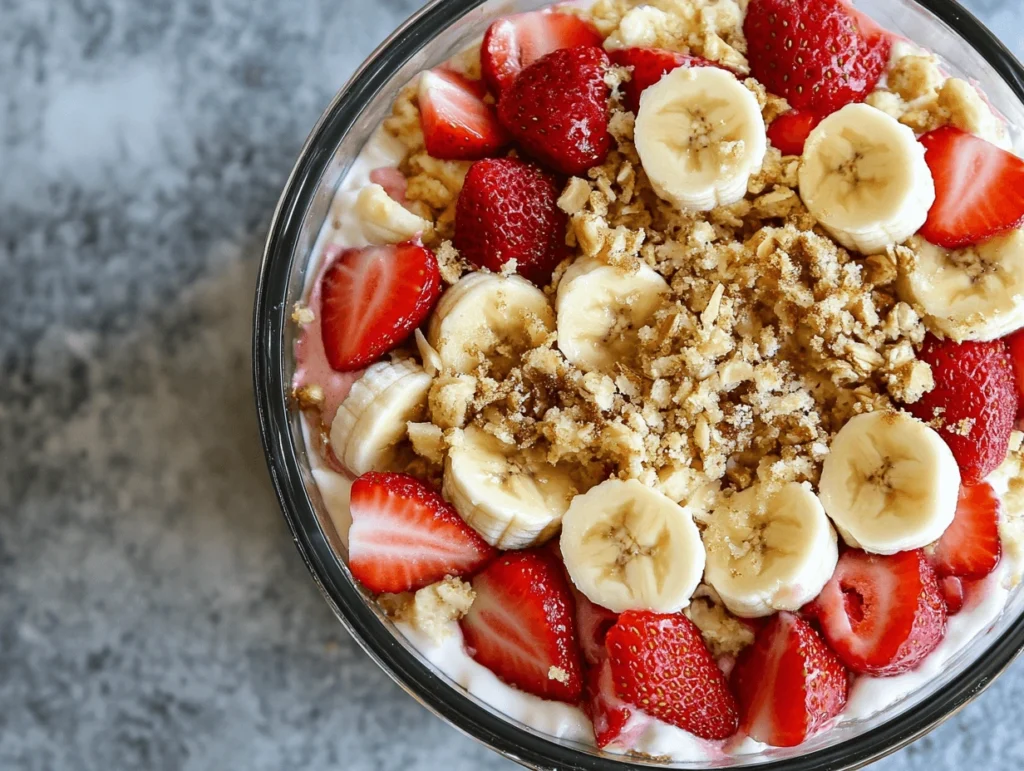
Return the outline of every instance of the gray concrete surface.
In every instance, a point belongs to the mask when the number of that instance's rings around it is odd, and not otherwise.
[[[378,41],[417,6],[414,0],[0,0],[0,770],[344,769],[354,771],[503,769],[512,767],[426,713],[369,663],[328,612],[293,547],[271,491],[258,443],[249,384],[250,311],[259,249],[275,199],[304,137],[336,88]],[[877,768],[940,771],[968,767],[1005,771],[1024,767],[1024,739],[1018,727],[1024,695],[1024,665],[1018,664],[990,691],[939,730]],[[1021,53],[1018,0],[971,0],[970,5]]]

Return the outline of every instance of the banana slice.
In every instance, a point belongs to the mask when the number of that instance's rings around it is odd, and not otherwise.
[[[506,276],[476,271],[466,275],[443,294],[430,319],[427,336],[430,344],[438,352],[445,367],[463,374],[471,372],[480,361],[491,361],[492,374],[501,375],[514,366],[523,352],[539,346],[555,327],[554,312],[547,298],[541,290],[517,275]]]
[[[407,422],[420,422],[425,414],[431,379],[420,367],[409,361],[381,362],[371,365],[353,385],[350,392],[340,406],[332,423],[330,434],[331,445],[338,459],[353,474],[358,475],[374,470],[379,471],[392,469],[396,456],[396,446],[407,436]]]
[[[638,330],[649,322],[655,311],[662,305],[669,286],[657,272],[643,263],[636,273],[629,273],[595,259],[584,259],[576,262],[567,270],[558,286],[556,304],[558,346],[567,359],[584,371],[608,371],[636,350]]]
[[[565,565],[576,587],[593,602],[618,613],[631,609],[646,609],[667,613],[676,612],[688,605],[691,597],[701,580],[705,564],[705,551],[690,510],[636,480],[611,479],[599,484],[586,493],[575,497],[563,519],[560,546]]]
[[[1004,336],[1024,326],[1024,232],[1017,230],[968,248],[950,251],[917,238],[912,243],[918,259],[910,271],[902,266],[898,288],[905,299],[920,306],[930,327],[956,340],[993,340]]]
[[[808,210],[835,239],[846,248],[868,254],[882,253],[889,246],[901,243],[920,229],[935,198],[934,182],[926,162],[924,149],[910,129],[880,110],[859,102],[849,105],[827,117],[808,135],[799,172],[799,193]]]
[[[682,68],[671,72],[643,92],[635,123],[634,140],[642,165],[656,194],[680,208],[701,211],[736,202],[745,196],[749,177],[760,170],[767,149],[766,128],[755,96],[729,72],[714,67]]]
[[[571,499],[577,490],[568,469],[548,463],[540,455],[508,445],[480,429],[472,426],[465,429],[449,449],[443,476],[443,492],[465,521],[489,543],[501,549],[521,549],[543,542],[557,531]]]
[[[713,513],[703,538],[707,553],[705,580],[716,590],[729,610],[741,617],[767,616],[778,610],[795,611],[818,595],[835,570],[838,558],[837,537],[819,500],[808,486],[792,482],[763,501],[757,486],[732,496]]]
[[[369,184],[360,190],[355,202],[355,210],[359,217],[364,234],[370,244],[388,244],[399,243],[421,235],[429,235],[433,227],[432,223],[414,214],[390,197],[380,184]]]
[[[824,508],[847,543],[873,553],[886,554],[923,547],[938,539],[952,522],[956,508],[960,483],[959,468],[950,449],[937,433],[920,420],[902,412],[880,411],[854,416],[836,435],[824,463],[819,485],[819,494]]]

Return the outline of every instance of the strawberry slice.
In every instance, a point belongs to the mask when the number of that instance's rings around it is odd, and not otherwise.
[[[593,666],[602,663],[607,657],[607,649],[605,643],[608,630],[614,625],[618,618],[618,614],[601,606],[594,604],[583,594],[576,589],[570,582],[570,587],[574,596],[576,625],[582,652],[586,663]]]
[[[981,138],[953,127],[943,127],[919,137],[926,150],[925,158],[934,179],[936,196],[920,235],[933,244],[952,249],[976,244],[1014,229],[1024,223],[1024,160]]]
[[[352,486],[350,507],[352,519],[349,535],[349,567],[354,577],[373,593],[413,591],[441,580],[447,576],[465,576],[481,568],[495,556],[496,551],[481,538],[436,491],[407,474],[369,472],[356,479]]]
[[[608,132],[608,99],[611,91],[605,82],[605,73],[611,61],[602,49],[594,46],[578,46],[553,51],[523,69],[512,85],[503,92],[498,104],[499,118],[526,152],[550,168],[564,174],[579,175],[604,161],[611,146],[611,138]]]
[[[562,188],[557,179],[537,166],[514,158],[481,160],[473,164],[466,176],[456,206],[454,244],[462,256],[473,265],[498,272],[507,261],[516,259],[518,273],[542,287],[549,281],[553,270],[569,253],[565,243],[567,216],[556,206]]]
[[[409,242],[401,244],[341,250],[322,277],[320,313],[323,344],[329,364],[337,371],[352,371],[362,368],[401,344],[426,318],[440,295],[441,285],[439,268],[434,254],[422,245]]]
[[[506,17],[493,22],[485,34],[481,50],[481,60],[483,76],[493,92],[499,96],[511,85],[520,71],[547,54],[562,48],[569,48],[581,45],[598,46],[602,45],[602,37],[592,25],[575,15],[545,11],[536,11]]]
[[[1015,374],[1015,382],[1019,398],[1017,416],[1018,422],[1024,415],[1024,330],[1019,330],[1005,339]]]
[[[961,485],[954,520],[934,546],[931,556],[932,563],[939,577],[954,576],[959,578],[976,579],[982,578],[994,570],[1001,556],[1001,542],[999,532],[1000,501],[991,485],[985,482],[974,485]]]
[[[477,596],[469,612],[460,622],[468,652],[479,663],[513,686],[542,698],[576,704],[582,696],[582,668],[573,617],[573,599],[561,566],[548,550],[539,548],[526,551],[504,553],[471,581]]]
[[[628,703],[638,707],[650,715],[706,739],[724,739],[736,733],[738,723],[736,703],[723,675],[705,645],[697,626],[682,614],[659,614],[648,611],[625,611],[608,633],[606,641],[617,694]]]
[[[998,467],[1006,457],[1018,407],[1018,386],[1006,344],[1001,340],[985,342],[940,340],[930,335],[924,340],[918,358],[930,365],[935,383],[933,389],[907,408],[913,415],[926,422],[939,421],[938,432],[950,448],[960,468],[964,484],[976,484]]]
[[[946,607],[940,592],[935,573],[921,549],[887,556],[866,553],[852,548],[842,554],[834,574],[817,598],[804,608],[804,612],[818,619],[825,639],[846,666],[854,672],[882,676],[896,675],[914,668],[940,643],[946,631]]]
[[[634,113],[638,112],[642,92],[659,81],[667,73],[680,67],[720,67],[717,64],[703,58],[657,48],[626,48],[614,50],[608,54],[614,64],[632,69],[630,80],[623,85],[623,92],[626,108]]]
[[[740,727],[753,739],[777,747],[797,746],[841,712],[846,703],[850,677],[842,663],[807,622],[790,612],[779,612],[758,634],[753,644],[742,651],[731,674],[731,682],[740,711]]]
[[[418,101],[426,150],[432,157],[448,160],[475,160],[493,155],[509,142],[510,138],[498,119],[493,108],[483,100],[484,87],[481,81],[472,81],[449,69],[439,68],[421,73],[419,84]]]
[[[781,115],[770,124],[767,130],[768,140],[784,155],[801,155],[808,135],[821,121],[822,117],[814,112],[803,110],[792,110]]]
[[[947,606],[947,614],[950,616],[954,615],[962,609],[965,601],[965,592],[962,580],[955,576],[947,576],[939,580],[940,591]]]
[[[629,747],[629,738],[624,733],[634,713],[633,708],[616,694],[611,662],[606,656],[600,664],[588,670],[586,678],[586,699],[583,705],[584,710],[592,722],[597,746],[602,749],[615,742]]]

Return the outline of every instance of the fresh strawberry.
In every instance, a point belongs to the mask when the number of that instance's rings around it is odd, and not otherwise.
[[[818,114],[804,110],[791,110],[775,119],[769,126],[767,130],[767,136],[771,143],[775,147],[784,155],[802,155],[805,142],[811,131],[821,122],[822,118]]]
[[[507,683],[542,698],[576,704],[582,696],[582,668],[573,617],[573,599],[561,566],[545,548],[504,553],[471,581],[477,596],[469,612],[461,621],[466,647],[472,657]]]
[[[604,77],[610,60],[601,48],[591,45],[557,50],[548,54],[524,69],[502,95],[498,104],[498,114],[504,124],[526,152],[556,171],[566,174],[579,175],[604,160],[612,144],[608,129],[607,103],[610,93]]]
[[[589,46],[600,46],[603,38],[592,25],[578,16],[556,12],[536,11],[506,17],[493,22],[485,34],[481,50],[481,60],[483,76],[495,94],[500,95],[511,85],[520,71],[547,54],[559,49],[584,45]]]
[[[1024,221],[1024,160],[975,135],[947,126],[925,134],[919,138],[926,150],[925,159],[931,171],[935,186],[935,200],[919,234],[931,243],[950,249],[976,244],[1020,226]]]
[[[744,26],[752,74],[772,92],[785,97],[794,108],[811,110],[826,115],[851,102],[861,101],[876,85],[887,65],[891,43],[888,35],[862,34],[856,21],[840,0],[750,0]]]
[[[842,554],[832,577],[815,600],[804,608],[804,612],[818,619],[825,639],[847,667],[855,672],[881,676],[896,675],[912,669],[932,651],[944,637],[946,626],[946,609],[934,571],[921,549],[883,556],[852,549]]]
[[[476,267],[485,267],[496,272],[510,259],[517,259],[517,272],[539,285],[549,282],[553,268],[569,254],[565,242],[567,216],[556,206],[561,188],[556,178],[533,164],[512,158],[479,160],[469,169],[457,202],[453,243],[463,257]]]
[[[452,70],[440,68],[422,73],[419,82],[418,101],[425,146],[428,154],[436,158],[450,160],[476,160],[494,154],[510,141],[510,137],[498,119],[493,108],[482,99],[483,83],[471,81]]]
[[[1017,417],[1019,421],[1024,415],[1024,330],[1019,330],[1005,339],[1015,373],[1015,380],[1019,396]]]
[[[353,371],[365,366],[399,345],[423,322],[433,307],[441,291],[440,271],[435,256],[430,250],[416,243],[408,242],[403,244],[347,249],[340,251],[322,277],[320,314],[324,349],[331,367],[339,371]]]
[[[658,614],[648,611],[625,611],[608,633],[606,641],[617,694],[626,701],[652,716],[706,739],[724,739],[735,733],[738,723],[736,704],[724,677],[704,643],[699,628],[682,614]]]
[[[624,731],[635,713],[632,707],[616,694],[611,664],[607,657],[599,665],[588,669],[586,677],[586,699],[583,704],[584,710],[592,722],[597,746],[602,749],[615,742],[625,746],[629,746],[628,736],[624,736]]]
[[[947,606],[947,615],[951,616],[956,614],[963,608],[965,597],[963,582],[961,579],[955,576],[947,576],[939,580],[940,591]]]
[[[618,619],[618,615],[612,611],[593,603],[583,594],[570,584],[575,602],[576,626],[582,652],[586,663],[593,666],[601,663],[607,656],[605,641],[608,631]]]
[[[980,481],[1004,461],[1018,408],[1018,392],[1013,367],[1006,344],[1002,341],[957,343],[928,336],[917,357],[930,365],[935,383],[934,389],[908,407],[910,412],[925,422],[938,421],[940,434],[949,446],[959,465],[963,482],[971,485]]]
[[[939,577],[950,576],[972,579],[983,578],[995,569],[1001,554],[1001,543],[998,525],[999,521],[1000,501],[990,484],[983,482],[975,485],[965,485],[961,486],[954,520],[934,546],[931,556],[932,563]]]
[[[790,612],[779,612],[758,634],[753,644],[740,653],[730,679],[739,707],[741,728],[753,739],[777,747],[796,746],[820,729],[844,709],[849,686],[849,676],[842,663],[807,622]]]
[[[492,559],[497,552],[479,536],[438,493],[407,474],[369,472],[356,479],[351,488],[351,510],[352,522],[349,533],[349,567],[354,577],[373,593],[413,591],[450,576],[461,576],[473,573]]]
[[[608,56],[614,64],[632,69],[630,80],[623,85],[623,92],[626,107],[634,113],[638,112],[642,92],[659,81],[667,73],[680,67],[718,67],[719,65],[703,58],[657,48],[626,48],[613,50]]]

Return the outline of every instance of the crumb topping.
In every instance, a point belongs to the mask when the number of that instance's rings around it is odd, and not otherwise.
[[[466,616],[475,598],[475,593],[470,584],[452,576],[448,576],[443,580],[412,593],[383,594],[378,597],[378,602],[389,618],[407,623],[437,642],[442,642],[452,634],[452,623]]]

